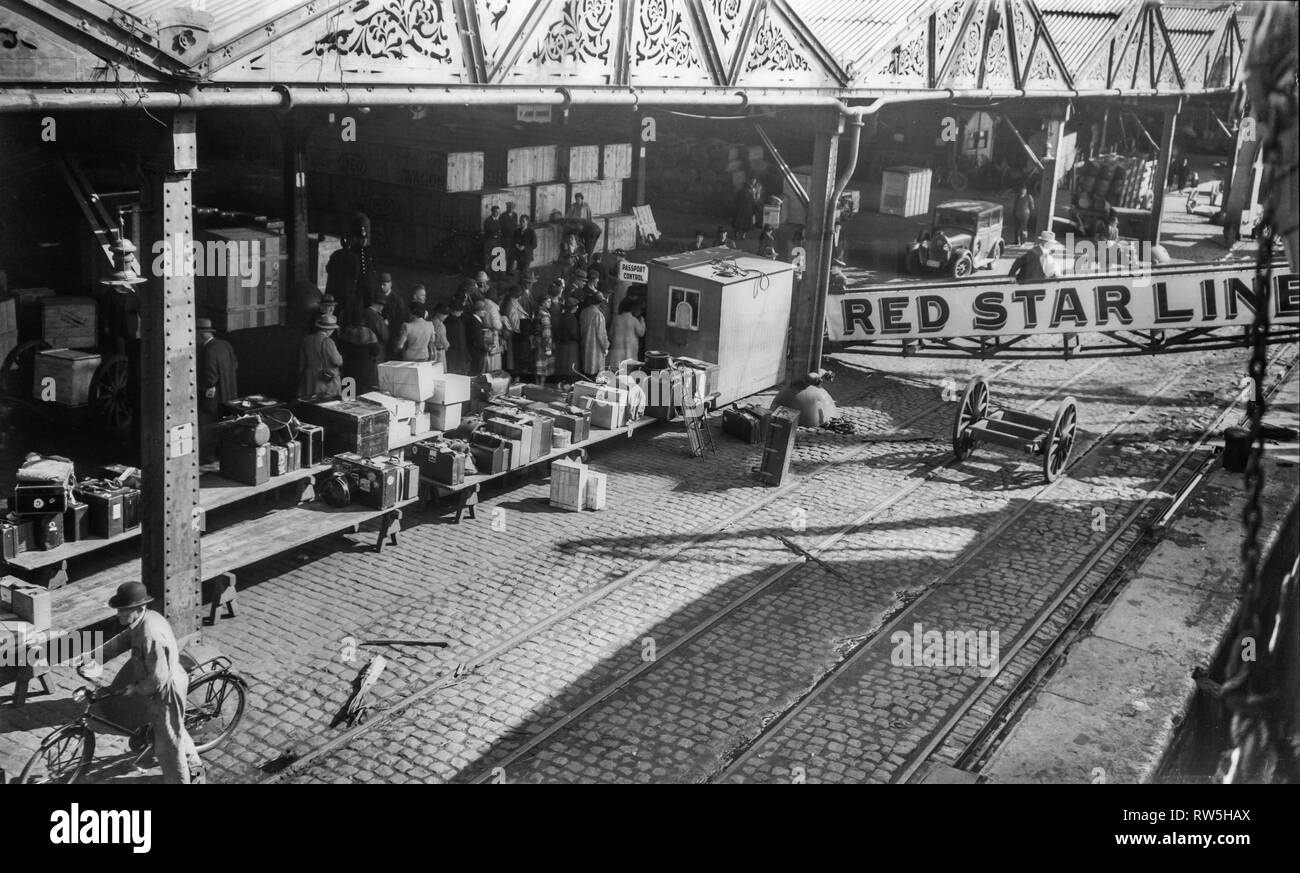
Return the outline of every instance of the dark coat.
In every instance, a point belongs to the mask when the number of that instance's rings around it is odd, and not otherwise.
[[[374,333],[383,350],[387,350],[390,339],[389,325],[384,315],[367,306],[361,313],[360,319],[362,323]],[[381,360],[384,359],[381,353]]]
[[[336,345],[343,359],[341,374],[344,378],[350,377],[354,380],[358,394],[376,390],[379,384],[377,367],[382,358],[382,348],[378,338],[371,329],[359,323],[343,329],[336,338]]]
[[[458,317],[449,314],[444,322],[448,343],[446,363],[446,372],[456,374],[467,375],[469,370],[469,352],[464,323],[464,316]]]
[[[239,396],[237,388],[237,362],[233,348],[228,341],[214,338],[199,348],[199,404],[200,410],[210,415],[217,415],[221,408],[221,404],[232,400]],[[206,398],[206,393],[209,388],[216,388],[215,397]]]

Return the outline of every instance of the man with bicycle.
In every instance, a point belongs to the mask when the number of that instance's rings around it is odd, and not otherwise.
[[[179,659],[180,647],[165,616],[146,607],[153,599],[140,581],[122,583],[107,605],[117,610],[117,621],[126,629],[105,643],[97,653],[92,653],[80,659],[79,666],[91,660],[105,663],[130,650],[131,658],[115,676],[103,699],[95,704],[96,712],[117,725],[134,728],[148,724],[152,728],[153,750],[166,784],[203,783],[203,765],[184,723],[189,678]]]

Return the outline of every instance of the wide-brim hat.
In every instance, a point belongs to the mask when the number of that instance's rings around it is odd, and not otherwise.
[[[490,282],[490,278],[487,273],[483,271],[479,271],[475,278],[475,283],[486,283]]]
[[[154,598],[149,594],[145,586],[140,581],[129,581],[119,585],[116,594],[111,597],[108,602],[108,607],[119,610],[135,608],[152,602]]]
[[[1056,245],[1057,241],[1054,231],[1043,231],[1038,236],[1036,242],[1046,245]]]
[[[321,330],[327,329],[330,330],[337,330],[339,326],[337,318],[332,315],[323,315],[318,317],[315,323],[316,329]]]

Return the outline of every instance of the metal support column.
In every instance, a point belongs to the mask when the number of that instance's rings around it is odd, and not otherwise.
[[[1239,122],[1235,140],[1234,156],[1224,191],[1225,234],[1236,240],[1242,222],[1243,214],[1254,208],[1257,198],[1260,175],[1257,157],[1259,153],[1254,117],[1246,114]]]
[[[642,112],[634,112],[633,117],[633,174],[635,181],[635,188],[633,204],[638,206],[646,204],[646,162],[647,144],[643,138],[642,120],[644,116]]]
[[[836,184],[840,133],[843,129],[843,119],[837,112],[824,112],[817,115],[814,157],[804,238],[805,255],[805,272],[795,291],[792,309],[792,333],[787,378],[797,377],[820,365],[820,341],[824,328],[824,301],[829,289],[831,260],[829,239],[833,231],[832,198]]]
[[[285,208],[285,231],[288,248],[288,273],[282,283],[282,293],[296,305],[300,302],[294,299],[295,285],[304,279],[315,284],[315,276],[311,269],[308,236],[308,203],[306,181],[305,145],[309,125],[302,122],[297,113],[291,110],[279,116],[282,153],[283,197]]]
[[[1153,182],[1153,197],[1151,217],[1148,227],[1147,239],[1154,245],[1160,243],[1160,227],[1163,217],[1169,168],[1171,164],[1173,146],[1182,99],[1172,108],[1163,112],[1163,126],[1160,138],[1156,170]]]
[[[195,318],[195,280],[186,267],[193,238],[191,176],[196,166],[195,112],[175,112],[171,124],[172,171],[156,175],[156,208],[152,240],[163,240],[172,254],[170,268],[140,287],[141,356],[142,554],[142,580],[156,600],[155,605],[170,622],[179,640],[197,633],[201,583],[199,534],[193,517],[198,503],[197,412]]]
[[[1070,108],[1067,103],[1063,111],[1054,112],[1047,120],[1046,139],[1047,154],[1042,157],[1042,169],[1041,182],[1037,208],[1037,232],[1053,230],[1059,172],[1058,160],[1065,128],[1070,116]]]

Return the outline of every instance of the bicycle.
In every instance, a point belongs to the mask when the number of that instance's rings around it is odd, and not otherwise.
[[[116,723],[92,711],[96,702],[123,695],[124,691],[103,692],[103,685],[79,687],[72,698],[84,706],[81,714],[46,737],[24,767],[18,779],[19,784],[73,784],[81,777],[94,757],[96,732],[127,735],[130,750],[138,753],[134,763],[137,767],[153,749],[152,731],[149,726],[133,729]],[[247,695],[247,682],[235,672],[229,658],[219,654],[199,663],[182,653],[190,679],[186,702],[185,726],[199,754],[218,748],[234,733],[244,713]],[[87,679],[82,669],[78,668],[78,674]],[[93,725],[103,726],[98,732]]]

